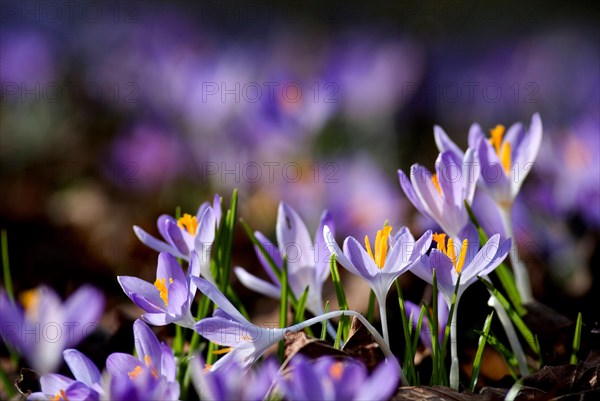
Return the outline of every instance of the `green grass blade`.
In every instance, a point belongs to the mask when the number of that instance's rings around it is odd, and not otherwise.
[[[283,259],[283,264],[281,280],[281,295],[279,317],[279,328],[283,328],[287,327],[288,300],[288,296],[289,290],[288,286],[287,263],[287,258],[285,255]],[[284,361],[284,343],[280,341],[279,346],[279,355],[280,361]]]
[[[478,378],[480,371],[484,348],[485,348],[486,340],[482,334],[479,339],[478,346],[473,365],[469,388],[471,392],[474,392],[477,384]],[[484,327],[482,332],[484,335],[488,335],[490,330],[494,312],[492,311],[485,320]]]
[[[10,269],[8,251],[8,246],[7,233],[6,229],[1,229],[1,248],[2,258],[3,274],[5,291],[12,302],[14,303],[14,293],[11,274]]]
[[[340,310],[348,310],[348,306],[345,294],[343,287],[341,283],[340,277],[335,258],[335,254],[331,254],[330,267],[332,281],[334,286]],[[338,328],[338,331],[342,330],[344,341],[346,341],[349,335],[350,321],[349,317],[345,316],[341,316]]]
[[[414,364],[414,360],[415,350],[410,346],[412,345],[409,327],[408,317],[407,316],[399,278],[395,280],[397,292],[403,330],[405,341],[405,352],[404,365],[405,375],[408,381],[413,384],[416,382],[416,374]]]
[[[327,321],[324,321],[322,324],[320,338],[320,340],[324,341],[326,337],[327,333]],[[328,313],[329,309],[329,300],[327,300],[325,304],[324,311],[324,313]]]
[[[573,342],[572,350],[572,354],[570,360],[570,364],[577,364],[578,360],[578,354],[580,347],[581,336],[582,324],[582,315],[580,311],[578,314],[575,331]]]
[[[370,322],[372,323],[374,311],[375,302],[376,296],[375,298],[375,294],[371,289],[368,304],[366,319]]]
[[[220,245],[221,267],[220,271],[221,271],[220,277],[221,291],[225,294],[230,281],[231,263],[231,256],[235,231],[235,226],[237,219],[238,191],[234,189],[231,200],[230,207],[226,214],[225,223],[225,236],[224,240]]]
[[[514,355],[507,347],[503,345],[491,331],[487,334],[483,332],[475,330],[475,332],[484,338],[488,344],[498,351],[506,362],[510,373],[513,379],[517,380],[518,376],[517,375],[518,361]]]
[[[308,297],[309,287],[307,286],[304,291],[302,295],[299,299],[295,311],[294,323],[298,323],[304,321],[305,319],[305,310],[307,298]]]

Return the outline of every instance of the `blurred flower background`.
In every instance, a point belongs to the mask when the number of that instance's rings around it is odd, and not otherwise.
[[[517,240],[532,278],[536,298],[571,317],[578,311],[597,317],[600,216],[600,49],[597,11],[579,3],[543,2],[402,1],[376,4],[206,1],[38,2],[8,0],[0,3],[0,177],[0,226],[7,229],[11,264],[17,293],[45,282],[64,296],[88,281],[103,289],[107,296],[106,328],[116,327],[114,309],[125,301],[114,275],[135,275],[151,280],[155,272],[156,254],[137,241],[131,228],[135,223],[154,235],[157,215],[174,214],[176,206],[194,214],[199,204],[219,192],[227,203],[233,188],[239,188],[242,218],[273,239],[279,200],[286,201],[302,215],[312,233],[323,209],[332,212],[339,237],[373,235],[387,219],[394,226],[408,225],[419,235],[434,224],[419,216],[401,192],[396,171],[417,162],[432,168],[437,153],[432,128],[437,123],[464,149],[470,124],[478,121],[486,132],[497,124],[529,123],[532,113],[541,113],[545,135],[538,160],[516,202],[515,220]],[[260,268],[249,241],[239,229],[233,261],[258,273]],[[366,308],[367,287],[346,274],[352,307]],[[236,285],[252,306],[251,293]],[[422,284],[408,294],[422,294]]]

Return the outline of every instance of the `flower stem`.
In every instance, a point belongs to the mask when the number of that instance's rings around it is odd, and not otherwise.
[[[458,299],[456,302],[454,314],[452,317],[452,320],[450,328],[451,354],[450,384],[450,387],[455,390],[459,390],[459,365],[457,349],[457,317],[458,307],[457,309]]]
[[[389,336],[387,318],[387,313],[386,309],[385,300],[383,302],[379,300],[380,316],[381,321],[383,336],[384,340],[388,346],[388,348],[390,343]]]
[[[508,237],[512,238],[512,248],[510,254],[510,258],[514,273],[516,285],[520,295],[522,303],[526,304],[534,300],[533,299],[529,277],[526,267],[521,260],[518,253],[518,248],[514,234],[512,222],[512,204],[506,206],[500,207],[500,212],[506,233]]]

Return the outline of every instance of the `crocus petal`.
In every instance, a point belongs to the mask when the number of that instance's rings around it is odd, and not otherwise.
[[[451,140],[443,129],[440,126],[436,125],[434,127],[434,137],[437,147],[440,152],[444,152],[449,151],[453,153],[457,159],[462,159],[465,153]]]
[[[74,380],[59,374],[52,374],[45,374],[40,377],[40,383],[43,393],[53,396],[61,391],[66,389],[70,384],[74,383]]]
[[[101,383],[101,373],[93,362],[82,353],[74,349],[66,349],[63,353],[64,359],[75,378],[77,380],[91,387],[95,384]]]
[[[265,250],[274,262],[275,266],[281,270],[283,263],[283,259],[279,250],[272,242],[259,231],[255,231],[255,235],[258,241],[261,243]],[[263,255],[258,246],[254,246],[255,252],[259,260],[265,271],[269,276],[273,282],[278,282],[278,279],[271,267]]]
[[[160,364],[162,357],[162,350],[159,342],[153,331],[145,323],[138,319],[134,323],[133,327],[136,352],[140,360],[143,361],[145,356],[149,356],[154,364]]]
[[[410,179],[400,170],[398,170],[399,180],[401,186],[405,194],[409,200],[415,207],[420,213],[426,216],[430,216],[426,209],[421,200],[417,194]]]
[[[499,246],[495,256],[492,259],[486,267],[482,269],[478,276],[484,276],[490,274],[506,257],[510,251],[512,243],[511,237],[502,241]]]
[[[276,232],[279,249],[282,255],[288,255],[288,268],[291,274],[297,268],[313,265],[313,255],[310,251],[313,245],[308,231],[304,223],[295,210],[282,201],[279,205]]]
[[[345,269],[358,276],[362,276],[363,274],[357,270],[355,266],[352,263],[346,256],[339,247],[333,236],[333,234],[330,230],[328,226],[324,226],[324,235],[326,239],[327,246],[332,253],[336,255],[336,261],[340,263]],[[368,274],[366,271],[363,273]]]
[[[160,368],[161,375],[165,377],[169,381],[176,381],[177,368],[174,356],[173,351],[170,347],[163,343],[161,343],[161,348],[162,354]]]
[[[164,284],[168,284],[171,278],[175,282],[184,283],[186,282],[186,278],[180,265],[177,261],[175,257],[168,253],[160,253],[158,257],[157,274],[157,279],[166,279]]]
[[[390,398],[398,388],[399,374],[400,372],[398,363],[394,361],[388,361],[386,362],[382,362],[372,374],[361,386],[359,391],[354,398],[356,400],[362,400],[366,399],[373,400],[386,400]]]
[[[191,253],[190,261],[188,267],[187,276],[189,290],[189,294],[188,301],[190,306],[194,298],[197,288],[195,284],[191,280],[188,276],[194,276],[199,277],[201,272],[201,263],[200,257],[194,249]]]
[[[204,212],[199,221],[198,228],[194,240],[194,248],[203,255],[209,255],[210,253],[211,247],[215,237],[216,223],[215,215],[212,208],[207,208]]]
[[[431,268],[436,270],[437,281],[440,291],[442,291],[447,300],[451,299],[454,291],[455,281],[455,273],[453,264],[449,257],[437,249],[433,249],[430,253],[429,257],[429,261]],[[461,277],[461,283],[463,280]]]
[[[447,231],[446,216],[442,213],[444,212],[443,199],[435,187],[432,181],[432,177],[429,171],[424,167],[416,164],[411,167],[411,180],[414,190],[418,197],[427,215],[434,219],[437,222]]]
[[[84,384],[80,382],[74,382],[67,388],[65,392],[66,398],[70,401],[93,401],[98,399],[99,397],[97,392]]]
[[[380,270],[373,260],[366,251],[356,239],[352,237],[348,237],[344,242],[344,252],[352,264],[361,274],[364,278],[368,279],[374,275],[378,274]]]
[[[177,225],[177,224],[171,221],[167,221],[165,225],[169,238],[176,250],[185,255],[189,255],[190,249],[184,237],[181,229]]]
[[[478,143],[477,152],[479,160],[481,164],[481,174],[482,180],[485,186],[497,202],[510,202],[510,182],[496,153],[489,141],[483,138],[481,138]]]
[[[465,283],[480,274],[482,270],[490,264],[494,260],[499,246],[500,237],[497,233],[494,236],[490,237],[486,244],[482,247],[472,260],[470,264],[464,266],[462,270],[461,282]]]
[[[212,284],[206,280],[198,277],[192,277],[192,279],[195,283],[200,291],[205,295],[209,297],[216,305],[222,309],[229,315],[234,319],[239,322],[248,323],[244,317],[218,289]]]
[[[269,297],[276,299],[280,298],[281,290],[274,285],[256,277],[248,272],[244,269],[240,267],[235,267],[234,271],[237,277],[244,286],[252,290],[262,294]]]
[[[145,313],[140,317],[146,322],[154,326],[164,326],[174,322],[178,320],[178,316],[172,314],[166,313]]]
[[[127,374],[135,369],[137,366],[144,367],[141,361],[131,355],[123,353],[114,353],[109,355],[106,361],[106,368],[109,373],[114,376],[120,377],[124,377],[128,379]]]
[[[484,132],[479,124],[475,123],[473,123],[470,128],[469,130],[468,137],[468,147],[476,150],[480,139],[485,139],[485,135]]]
[[[460,179],[461,180],[460,184],[462,192],[462,201],[460,205],[462,209],[464,200],[471,205],[474,196],[477,183],[479,179],[481,170],[476,151],[470,147],[466,152],[461,167],[462,171]]]
[[[180,316],[184,315],[189,308],[188,303],[188,298],[189,294],[186,282],[174,281],[168,285],[168,309],[169,313]]]
[[[69,297],[64,304],[64,321],[70,323],[75,322],[79,324],[74,329],[66,342],[67,346],[75,345],[84,337],[91,332],[92,326],[98,324],[104,308],[104,296],[100,291],[90,286],[84,285]]]
[[[165,242],[159,240],[154,237],[146,232],[138,226],[134,226],[133,229],[135,234],[141,242],[150,248],[155,250],[159,252],[168,252],[173,253],[176,257],[185,258],[185,255],[181,254],[177,249],[170,245]]]
[[[543,132],[542,122],[538,113],[535,113],[532,117],[530,128],[518,147],[515,153],[515,159],[513,162],[515,169],[514,176],[511,181],[511,194],[513,198],[516,196],[522,184],[526,177],[533,168],[535,159],[536,159],[541,145]]]
[[[164,302],[160,297],[159,291],[151,284],[136,277],[126,276],[118,276],[117,279],[126,295],[137,305],[146,311],[153,313],[166,311],[166,307]]]
[[[2,317],[2,322],[0,325],[0,334],[5,341],[13,346],[24,354],[27,353],[28,344],[24,340],[24,336],[22,334],[25,319],[22,310],[15,305],[9,298],[4,290],[0,288],[0,314]]]
[[[319,226],[315,235],[314,247],[316,252],[315,263],[315,270],[316,280],[319,282],[324,282],[329,275],[330,271],[329,263],[330,265],[331,252],[327,245],[327,241],[324,235],[324,228],[326,225],[335,236],[335,228],[332,215],[326,210],[322,212]]]

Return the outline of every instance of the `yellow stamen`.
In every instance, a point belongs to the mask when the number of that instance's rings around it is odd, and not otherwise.
[[[37,289],[33,289],[26,291],[22,292],[19,297],[20,302],[26,310],[32,310],[37,308],[39,301],[39,294]]]
[[[437,249],[441,251],[445,254],[446,254],[446,247],[445,243],[446,235],[445,233],[434,233],[432,237],[433,239],[437,244]]]
[[[144,361],[147,367],[153,366],[152,365],[152,361],[150,356],[149,355],[145,355],[144,357]]]
[[[342,362],[335,362],[330,368],[330,372],[329,372],[331,376],[332,377],[337,380],[341,379],[344,367]]]
[[[460,274],[464,265],[467,253],[468,247],[468,239],[463,240],[462,245],[459,256],[457,261],[455,246],[454,248],[454,238],[448,238],[446,245],[446,239],[447,235],[443,233],[433,233],[433,239],[437,244],[437,249],[446,255],[451,261],[456,273]]]
[[[505,131],[505,127],[502,125],[497,125],[494,129],[490,130],[491,137],[490,142],[493,146],[495,151],[498,156],[505,171],[507,175],[510,175],[511,161],[511,146],[509,142],[504,140],[503,139]]]
[[[169,306],[168,305],[168,289],[165,283],[166,279],[165,278],[159,279],[157,278],[155,282],[154,281],[154,285],[158,290],[160,294],[160,298],[164,301],[165,305]],[[170,278],[170,283],[172,282]]]
[[[198,225],[198,221],[196,217],[186,213],[182,217],[178,219],[177,224],[179,228],[184,229],[191,235],[195,235]]]
[[[511,146],[509,142],[505,141],[503,144],[501,152],[499,155],[502,165],[507,175],[510,175],[511,165]]]
[[[374,260],[376,265],[381,269],[383,268],[387,255],[388,247],[388,239],[390,235],[392,230],[392,226],[386,226],[377,232],[375,243],[375,252],[373,253],[371,248],[370,243],[368,236],[365,236],[365,247],[370,257]]]
[[[52,401],[61,401],[59,400],[69,401],[69,400],[66,394],[65,390],[61,389],[57,394],[49,399]]]
[[[439,180],[437,176],[437,174],[433,174],[431,179],[435,187],[440,194],[442,194],[442,190],[440,184],[439,185]]]
[[[497,154],[499,154],[505,131],[505,127],[504,126],[499,124],[494,128],[490,130],[491,137],[490,138],[490,142],[494,147],[495,150]]]
[[[204,373],[205,373],[209,371],[212,366],[212,364],[205,364],[204,371],[203,369]]]
[[[452,262],[453,265],[456,266],[456,257],[454,245],[454,240],[453,238],[449,238],[447,242],[446,251],[447,256],[449,257]]]
[[[458,261],[455,267],[456,272],[460,274],[462,270],[465,260],[467,252],[468,246],[468,240],[466,239],[464,240],[463,241],[462,246]]]
[[[141,374],[142,370],[143,370],[141,366],[139,366],[139,365],[135,367],[135,369],[129,372],[128,373],[129,378],[133,380],[135,378]]]
[[[232,351],[234,349],[230,347],[221,349],[217,350],[214,350],[212,353],[215,355],[219,355],[228,353]]]

